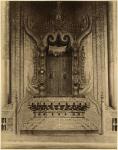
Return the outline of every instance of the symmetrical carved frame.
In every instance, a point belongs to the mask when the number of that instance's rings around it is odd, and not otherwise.
[[[55,25],[56,27],[54,32],[48,33],[43,37],[39,39],[34,35],[31,29],[29,29],[28,24],[28,20],[25,20],[25,24],[24,25],[26,34],[30,36],[32,40],[36,43],[37,49],[34,54],[34,74],[32,82],[33,87],[38,89],[39,90],[39,94],[36,96],[43,97],[41,96],[46,96],[46,48],[48,45],[49,40],[53,42],[56,42],[59,34],[62,43],[69,43],[70,50],[72,51],[72,96],[77,97],[79,97],[80,78],[80,77],[78,69],[78,59],[79,61],[78,55],[79,57],[78,53],[81,45],[81,43],[84,39],[91,31],[91,21],[89,17],[90,16],[84,16],[82,19],[84,18],[84,22],[81,34],[77,37],[72,37],[71,33],[63,31],[63,29],[57,28],[56,24],[57,22],[55,22]],[[63,22],[61,21],[63,20],[58,20],[58,25],[59,28],[59,23]],[[38,52],[38,56],[37,54]]]

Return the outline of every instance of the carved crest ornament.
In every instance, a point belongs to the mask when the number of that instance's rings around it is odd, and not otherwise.
[[[35,44],[37,48],[36,49],[33,53],[34,67],[34,74],[32,80],[32,86],[33,88],[38,90],[38,92],[37,96],[40,97],[46,96],[46,57],[47,53],[56,57],[62,55],[71,51],[72,57],[72,96],[77,97],[79,97],[79,90],[81,82],[80,77],[80,72],[78,69],[79,52],[81,45],[82,41],[90,34],[91,30],[91,20],[89,16],[82,16],[82,18],[80,24],[66,24],[65,19],[62,14],[61,3],[63,3],[58,1],[57,4],[57,12],[54,20],[49,20],[49,22],[47,22],[47,27],[49,28],[49,32],[47,33],[43,36],[42,35],[38,37],[34,34],[32,28],[31,30],[28,24],[28,16],[26,20],[25,18],[24,25],[25,33],[32,39]],[[72,33],[76,28],[76,35],[75,37]],[[78,31],[79,29],[79,33],[78,35]]]

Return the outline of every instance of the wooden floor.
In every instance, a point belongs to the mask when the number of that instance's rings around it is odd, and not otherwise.
[[[2,133],[2,148],[7,149],[5,148],[12,149],[16,148],[23,149],[30,149],[49,148],[70,148],[79,148],[84,149],[82,148],[92,149],[96,149],[94,148],[101,149],[105,149],[103,148],[112,149],[116,149],[117,144],[116,143],[117,139],[115,138],[117,137],[116,132],[115,133],[107,135],[91,134],[67,134],[60,135],[62,134],[45,135],[39,134],[41,135],[16,135],[18,136],[8,133]]]

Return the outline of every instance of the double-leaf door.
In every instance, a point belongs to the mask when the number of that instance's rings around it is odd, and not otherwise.
[[[72,59],[71,55],[67,54],[64,54],[60,56],[48,55],[47,58],[47,96],[56,96],[54,97],[61,96],[59,97],[63,96],[67,96],[67,97],[72,95]]]

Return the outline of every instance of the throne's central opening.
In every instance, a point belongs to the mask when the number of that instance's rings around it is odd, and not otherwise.
[[[69,97],[67,96],[72,96],[72,54],[71,50],[67,49],[66,48],[65,46],[61,47],[54,46],[56,47],[50,47],[48,50],[46,62],[47,78],[47,96],[53,96],[58,97],[64,96]],[[49,51],[53,51],[55,53],[50,53]],[[58,52],[64,52],[60,54]]]

